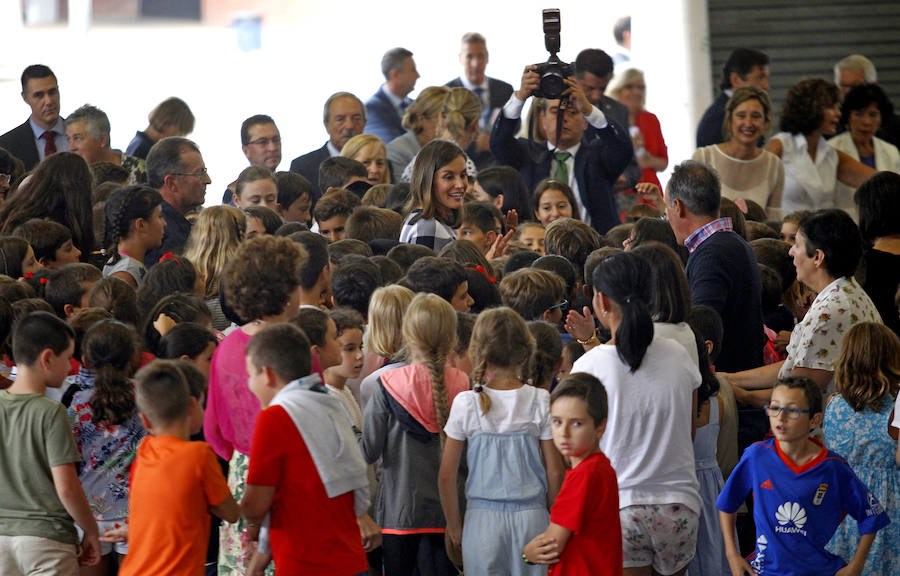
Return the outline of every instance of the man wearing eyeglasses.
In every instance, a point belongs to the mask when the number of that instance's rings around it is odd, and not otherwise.
[[[206,186],[211,183],[204,161],[197,145],[189,139],[178,137],[163,138],[151,148],[146,161],[149,186],[158,190],[163,199],[162,208],[163,216],[167,224],[160,247],[147,253],[144,264],[149,267],[158,262],[161,255],[167,252],[182,253],[191,230],[191,222],[185,217],[189,213],[202,206],[205,200]]]
[[[280,133],[273,119],[269,115],[258,114],[245,119],[241,127],[241,136],[242,150],[251,166],[265,166],[274,173],[282,160],[281,140]],[[233,204],[233,195],[235,191],[236,181],[229,184],[223,196],[223,204]]]

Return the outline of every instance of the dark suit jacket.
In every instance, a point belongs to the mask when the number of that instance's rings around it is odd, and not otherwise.
[[[494,110],[501,109],[509,99],[514,90],[510,84],[498,79],[488,77],[488,90],[490,113],[493,114]],[[495,160],[490,151],[478,152],[475,141],[465,151],[474,162],[479,170],[495,164]],[[444,85],[451,88],[460,87],[464,87],[461,79],[457,77]]]
[[[726,93],[721,91],[713,102],[704,113],[698,125],[696,137],[696,144],[698,148],[720,143],[724,141],[723,132],[723,124],[725,116],[725,107],[729,99]]]
[[[39,162],[39,154],[35,140],[33,131],[28,120],[25,123],[0,136],[0,147],[8,151],[9,153],[18,158],[24,163],[26,171],[32,170]]]
[[[186,219],[185,216],[164,200],[161,205],[162,207],[162,213],[167,225],[164,231],[161,246],[146,253],[144,262],[146,267],[150,267],[156,264],[164,253],[169,252],[180,255],[184,249],[192,228],[191,222]]]
[[[385,145],[392,140],[402,135],[405,131],[402,126],[402,119],[390,99],[380,89],[365,103],[366,111],[366,122],[365,133],[377,135]]]
[[[502,108],[514,91],[511,85],[499,79],[488,77],[488,82],[489,102],[491,110],[499,108]],[[453,88],[456,87],[463,87],[462,80],[458,77],[445,84],[445,86]]]
[[[330,157],[327,143],[318,149],[296,158],[290,163],[290,171],[300,174],[310,182],[313,196],[312,201],[321,196],[321,192],[319,189],[318,178],[319,166],[322,162]]]
[[[592,226],[602,234],[620,223],[616,198],[612,187],[633,156],[633,150],[629,133],[608,117],[608,126],[600,131],[590,125],[582,138],[582,144],[575,157],[575,175],[579,190],[580,199],[590,214]],[[539,143],[515,136],[518,120],[508,119],[501,113],[496,120],[491,136],[491,150],[498,162],[519,169],[529,190],[533,191],[539,182],[550,175],[551,157],[545,143]]]
[[[731,231],[719,231],[703,241],[691,254],[686,265],[686,273],[690,287],[692,304],[706,304],[719,312],[724,328],[724,334],[720,353],[716,361],[716,368],[724,372],[736,372],[757,367],[763,364],[763,347],[765,343],[761,304],[761,285],[753,251],[743,238]]]
[[[629,126],[629,113],[627,107],[616,100],[605,95],[599,107],[607,118],[612,120],[621,127],[626,128]],[[625,189],[633,188],[640,181],[641,175],[641,170],[637,162],[636,158],[633,153],[624,171],[625,183]]]

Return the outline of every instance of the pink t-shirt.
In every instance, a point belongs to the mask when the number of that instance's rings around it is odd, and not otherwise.
[[[254,423],[261,408],[258,400],[249,388],[245,360],[245,351],[251,337],[241,329],[237,329],[227,336],[218,346],[213,356],[210,371],[210,379],[204,419],[204,433],[205,439],[219,456],[229,461],[235,449],[245,455],[250,455]]]

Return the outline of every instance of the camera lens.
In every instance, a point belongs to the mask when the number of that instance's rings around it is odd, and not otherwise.
[[[541,79],[540,88],[544,98],[551,99],[559,99],[563,90],[563,77],[556,71],[548,71]]]

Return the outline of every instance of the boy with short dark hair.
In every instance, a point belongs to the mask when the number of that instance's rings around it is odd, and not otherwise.
[[[9,575],[40,573],[55,574],[77,574],[79,565],[95,565],[101,560],[98,528],[74,466],[80,459],[66,411],[62,405],[44,396],[47,387],[58,388],[67,375],[74,346],[74,333],[63,321],[47,312],[34,312],[18,321],[13,336],[13,352],[19,368],[16,379],[7,390],[0,391],[0,532],[0,574]],[[79,554],[75,521],[85,531]]]
[[[199,399],[192,396],[188,378],[176,360],[156,360],[136,373],[135,399],[144,427],[152,434],[141,442],[131,472],[131,487],[129,503],[129,551],[119,572],[121,576],[153,574],[203,574],[210,531],[210,512],[228,522],[237,522],[240,509],[231,494],[211,446],[205,442],[189,441],[191,434],[199,430],[202,423],[202,407]],[[122,534],[107,534],[106,540],[122,539]]]
[[[461,223],[456,232],[458,238],[471,241],[486,255],[502,230],[502,214],[492,202],[469,202],[464,204],[461,211]]]
[[[315,220],[315,231],[333,242],[344,238],[346,222],[355,208],[360,202],[358,197],[343,188],[327,192],[315,205],[312,213]]]
[[[81,254],[80,250],[74,246],[71,233],[68,228],[54,221],[34,218],[20,225],[13,231],[12,235],[26,240],[32,248],[34,252],[35,259],[46,268],[51,270],[60,268],[66,264],[77,263]]]
[[[286,323],[268,325],[254,335],[245,350],[250,389],[264,406],[255,423],[245,495],[241,503],[241,510],[248,523],[251,541],[259,538],[259,526],[267,514],[271,514],[268,533],[277,572],[287,574],[360,574],[368,569],[364,550],[375,549],[380,543],[380,532],[366,513],[369,502],[365,462],[338,399],[328,394],[317,375],[308,376],[311,368],[308,339],[296,326]],[[258,552],[252,561],[254,565],[267,563],[268,558]]]
[[[101,279],[102,275],[101,271],[93,265],[82,263],[72,263],[64,266],[52,272],[45,287],[44,297],[53,307],[56,313],[60,318],[65,319],[72,317],[81,309],[88,306],[88,295],[93,285]]]
[[[822,394],[818,386],[809,378],[793,377],[780,380],[773,390],[767,411],[774,438],[748,446],[717,500],[728,561],[733,573],[816,575],[827,574],[860,574],[876,533],[890,522],[881,504],[853,472],[847,462],[809,435],[823,420]],[[735,512],[751,491],[754,498],[753,513],[757,531],[756,549],[748,561],[741,556],[734,539]],[[847,513],[857,520],[860,536],[858,548],[850,563],[826,550],[826,545]]]
[[[418,259],[409,267],[405,279],[400,282],[414,292],[430,293],[435,294],[448,301],[457,312],[469,312],[471,307],[474,302],[468,292],[468,280],[463,267],[458,263],[447,258],[427,256]]]

